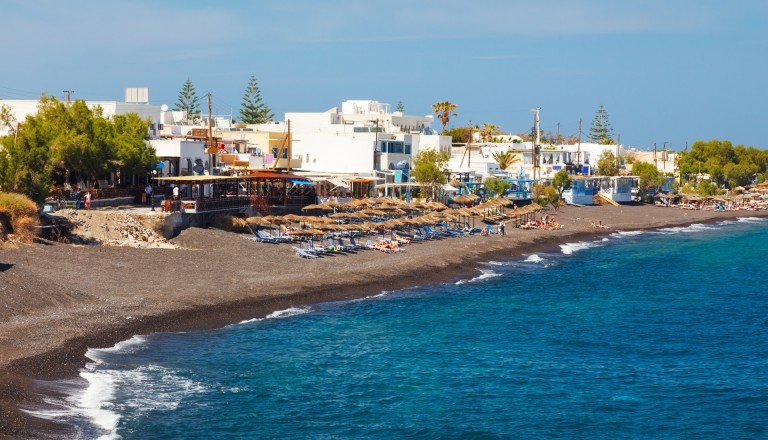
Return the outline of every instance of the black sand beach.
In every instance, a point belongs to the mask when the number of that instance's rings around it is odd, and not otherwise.
[[[188,229],[172,240],[178,249],[146,249],[56,244],[17,245],[0,249],[0,437],[15,438],[67,437],[68,427],[33,418],[19,409],[37,406],[44,398],[36,391],[35,380],[74,377],[83,366],[87,347],[109,347],[136,334],[219,327],[297,305],[363,297],[383,291],[474,276],[478,262],[510,258],[555,247],[562,243],[593,239],[612,232],[687,225],[740,217],[768,216],[768,211],[699,211],[649,206],[568,206],[556,211],[548,210],[564,228],[557,230],[527,230],[508,228],[506,236],[448,238],[404,246],[403,252],[386,254],[373,250],[306,261],[296,255],[290,246],[259,243],[242,239],[239,234],[213,229]],[[609,228],[596,230],[591,223],[600,221]]]

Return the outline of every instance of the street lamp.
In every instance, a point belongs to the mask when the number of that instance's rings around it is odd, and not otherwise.
[[[155,211],[154,202],[154,191],[150,191],[152,192],[148,195],[150,198],[151,211]],[[152,171],[153,176],[155,176],[157,175],[157,171],[156,169]],[[150,181],[149,185],[152,186],[152,182]]]

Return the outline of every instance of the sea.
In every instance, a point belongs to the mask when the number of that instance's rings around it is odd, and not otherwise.
[[[477,269],[477,277],[395,291],[383,290],[364,299],[291,308],[215,330],[139,335],[109,348],[89,349],[89,362],[78,379],[57,385],[68,390],[66,399],[50,402],[57,409],[37,412],[39,416],[62,420],[75,427],[82,439],[377,439],[751,439],[768,438],[768,298],[766,260],[768,253],[768,221],[760,218],[745,218],[713,224],[614,234],[516,258],[468,264]]]

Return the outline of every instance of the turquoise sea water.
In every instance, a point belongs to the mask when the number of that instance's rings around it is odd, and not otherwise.
[[[90,387],[72,397],[80,409],[68,414],[86,439],[102,436],[132,439],[342,439],[651,438],[718,439],[768,437],[768,301],[765,260],[768,244],[768,223],[753,218],[739,221],[642,233],[615,234],[602,241],[567,244],[556,251],[479,265],[482,275],[472,280],[389,292],[362,300],[302,307],[213,331],[140,336],[109,349],[88,351],[94,361],[83,373]]]

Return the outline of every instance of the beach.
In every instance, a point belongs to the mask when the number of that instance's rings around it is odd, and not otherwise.
[[[290,246],[258,243],[241,238],[241,234],[212,229],[187,229],[171,240],[177,249],[150,249],[52,244],[19,245],[3,249],[0,260],[0,391],[0,435],[23,438],[44,436],[43,433],[66,433],[67,428],[27,416],[18,407],[34,407],[43,397],[36,392],[35,380],[74,377],[86,362],[85,352],[88,347],[109,347],[136,334],[191,329],[216,328],[293,306],[368,296],[382,291],[441,282],[474,276],[479,262],[514,257],[566,243],[599,238],[601,234],[711,222],[730,218],[768,215],[767,211],[703,211],[651,206],[572,206],[541,212],[554,216],[564,229],[550,230],[522,230],[508,227],[505,235],[450,238],[406,245],[402,252],[385,254],[374,250],[310,260],[299,258]],[[601,230],[591,226],[599,221],[608,227]]]

